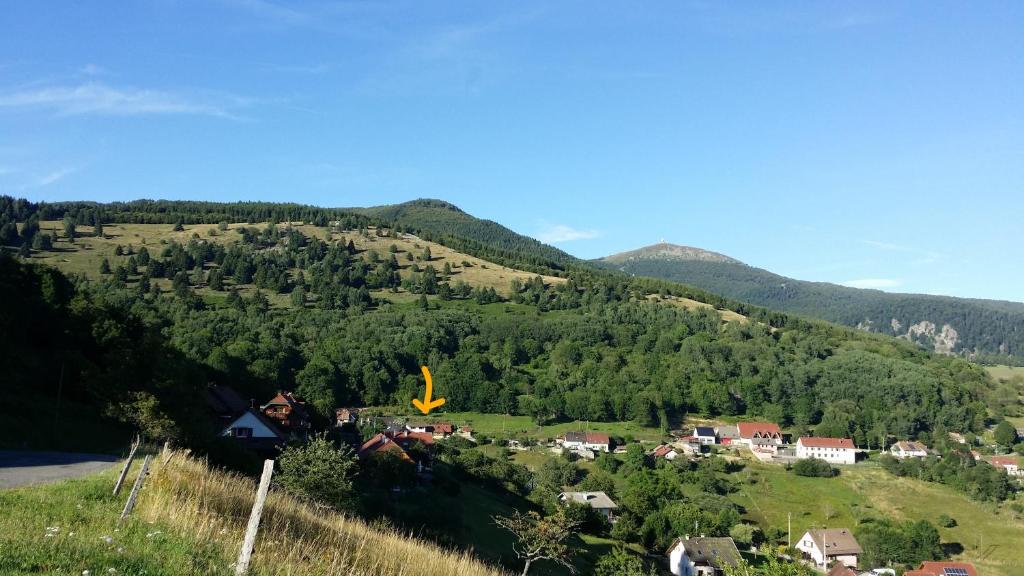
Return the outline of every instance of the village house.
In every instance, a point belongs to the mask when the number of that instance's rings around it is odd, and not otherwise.
[[[654,459],[663,458],[667,460],[673,460],[680,454],[672,445],[663,444],[658,446],[649,453]]]
[[[701,445],[713,445],[717,443],[717,436],[714,428],[710,427],[699,426],[694,428],[694,436]]]
[[[978,576],[978,573],[972,564],[963,562],[925,561],[916,569],[905,572],[903,576]]]
[[[960,433],[954,432],[948,432],[948,437],[953,441],[960,444],[967,444],[966,439],[964,435]]]
[[[459,428],[457,435],[468,440],[476,442],[473,436],[473,428],[467,425]]]
[[[378,433],[362,444],[357,453],[358,458],[364,459],[380,453],[391,452],[403,460],[417,464],[417,471],[422,471],[430,468],[430,458],[429,451],[433,448],[434,440],[431,434],[423,432],[412,432],[404,430],[400,431],[387,431]],[[426,454],[417,460],[410,454],[410,450],[417,441],[426,449]]]
[[[1024,471],[1019,466],[1019,461],[1017,457],[1013,456],[993,456],[989,461],[990,464],[995,467],[1004,469],[1008,475],[1017,477],[1024,476]]]
[[[902,440],[897,442],[890,447],[890,453],[895,457],[899,459],[914,458],[925,458],[928,454],[928,450],[926,446],[919,442]]]
[[[814,458],[820,459],[833,464],[855,464],[857,450],[851,439],[846,438],[802,437],[797,440],[797,458],[801,459]]]
[[[233,388],[221,385],[212,385],[206,389],[206,402],[209,410],[218,423],[218,427],[223,428],[247,409],[253,406],[253,401],[246,402]]]
[[[807,531],[796,544],[796,548],[802,552],[817,565],[824,568],[834,561],[846,566],[856,568],[858,563],[858,558],[862,551],[861,547],[851,532],[845,528],[834,528],[830,529],[812,529]]]
[[[295,396],[290,392],[280,392],[272,399],[261,407],[261,411],[269,418],[285,433],[295,438],[307,439],[311,426],[309,415],[306,409],[305,402]]]
[[[337,408],[335,412],[336,417],[335,426],[340,427],[347,425],[354,425],[358,422],[359,410],[356,408]]]
[[[768,439],[773,443],[781,446],[784,441],[781,430],[777,424],[765,422],[742,422],[737,424],[739,435],[739,442],[750,446],[753,439]]]
[[[223,429],[220,435],[233,438],[240,442],[243,446],[259,453],[269,453],[286,443],[286,437],[269,418],[259,411],[253,408],[248,408],[235,416]]]
[[[618,508],[617,504],[603,491],[597,491],[595,492],[564,492],[559,494],[559,499],[562,503],[571,501],[586,504],[610,521],[615,520],[615,514]]]
[[[570,431],[557,439],[557,443],[570,450],[575,450],[580,448],[584,448],[589,450],[607,452],[611,451],[611,442],[608,434],[594,432]]]
[[[717,576],[723,574],[726,569],[738,566],[740,559],[740,555],[732,538],[726,537],[699,537],[691,538],[687,536],[679,539],[665,552],[669,559],[670,572],[677,576]]]
[[[721,444],[726,446],[730,445],[734,442],[738,442],[740,438],[739,429],[736,425],[722,425],[715,428],[715,431]]]
[[[431,434],[434,439],[442,439],[450,437],[454,432],[454,426],[449,423],[438,422],[440,423],[409,423],[404,427],[411,432]]]

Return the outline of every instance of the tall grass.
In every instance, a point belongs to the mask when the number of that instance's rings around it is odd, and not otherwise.
[[[256,482],[248,478],[211,469],[204,463],[177,452],[165,467],[159,455],[142,491],[132,518],[119,527],[116,520],[127,494],[114,498],[110,496],[116,469],[86,478],[49,485],[0,492],[0,574],[82,574],[84,569],[93,574],[231,574],[253,502]],[[266,503],[250,571],[254,575],[432,576],[436,575],[495,576],[505,574],[463,552],[445,550],[396,531],[375,529],[358,519],[314,507],[273,489]]]
[[[502,573],[481,563],[468,554],[444,550],[396,531],[373,529],[360,520],[344,516],[328,510],[316,509],[286,494],[272,490],[265,506],[252,564],[256,574],[285,574],[298,576],[323,574],[428,576],[450,574],[465,576],[494,576]],[[202,541],[220,539],[236,545],[241,541],[254,498],[254,482],[244,477],[210,470],[204,463],[177,454],[168,465],[157,470],[148,492],[140,502],[140,515],[145,519],[166,523]]]

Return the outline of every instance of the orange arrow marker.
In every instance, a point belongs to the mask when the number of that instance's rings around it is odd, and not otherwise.
[[[432,392],[432,379],[428,368],[424,364],[421,369],[426,381],[426,390],[423,402],[417,398],[412,400],[412,404],[421,411],[424,415],[428,414],[433,409],[442,406],[445,402],[445,398],[439,398],[435,400],[431,400]]]

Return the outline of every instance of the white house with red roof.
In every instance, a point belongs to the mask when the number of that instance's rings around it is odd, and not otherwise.
[[[562,445],[565,449],[573,450],[584,449],[607,452],[611,451],[611,444],[609,435],[604,433],[577,431],[569,431],[557,439],[557,442]]]
[[[775,445],[782,445],[784,441],[780,427],[776,423],[762,422],[739,422],[737,426],[739,434],[739,438],[738,442],[751,446],[753,440],[766,440]]]
[[[850,438],[806,437],[800,437],[797,442],[797,459],[816,458],[834,464],[854,464],[856,460],[857,449]]]
[[[904,440],[900,440],[890,447],[890,451],[893,456],[899,459],[914,458],[925,458],[928,454],[928,450],[926,446],[920,442]]]
[[[990,464],[995,467],[1004,469],[1008,475],[1017,477],[1024,476],[1024,471],[1019,466],[1019,461],[1017,457],[1011,456],[993,456],[989,461]]]

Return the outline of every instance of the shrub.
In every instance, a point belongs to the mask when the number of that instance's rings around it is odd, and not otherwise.
[[[801,476],[812,477],[831,477],[836,474],[836,470],[829,464],[823,460],[814,458],[798,460],[792,467],[794,473]]]
[[[280,471],[275,478],[277,484],[293,494],[306,499],[338,509],[348,508],[353,498],[353,478],[356,472],[357,462],[351,449],[347,447],[338,449],[322,435],[316,437],[306,445],[298,446],[290,446],[283,451],[278,459]]]
[[[950,516],[946,514],[940,514],[937,520],[939,526],[946,528],[951,528],[956,526],[957,524],[956,520]]]

